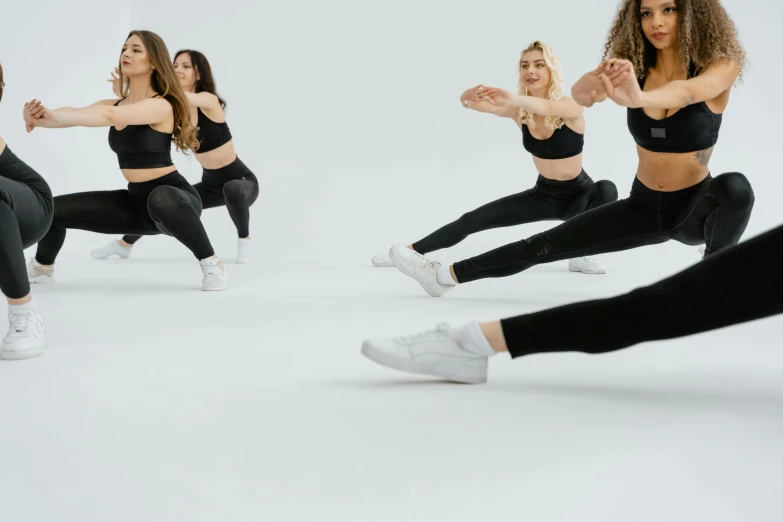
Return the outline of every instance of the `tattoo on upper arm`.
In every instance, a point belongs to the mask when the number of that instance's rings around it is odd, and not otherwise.
[[[707,165],[711,156],[713,148],[711,146],[710,148],[703,150],[695,152],[695,157],[701,165]]]

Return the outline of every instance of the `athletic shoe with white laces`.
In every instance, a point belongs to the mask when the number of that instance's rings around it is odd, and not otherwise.
[[[237,246],[237,253],[236,264],[247,264],[252,261],[251,242],[250,238],[239,238]]]
[[[132,251],[133,245],[126,247],[122,246],[116,239],[101,247],[91,250],[90,254],[93,258],[103,260],[115,255],[123,259],[127,259],[131,255]]]
[[[34,307],[9,306],[9,319],[10,327],[0,349],[0,359],[12,360],[27,359],[37,357],[43,354],[46,346],[44,320]]]
[[[203,274],[202,289],[205,291],[220,291],[227,288],[227,276],[224,269],[223,264],[217,257],[210,257],[199,261]]]
[[[54,267],[44,267],[33,258],[26,265],[28,280],[31,283],[49,283],[54,282]]]
[[[394,266],[387,252],[386,254],[382,254],[372,257],[371,262],[375,267],[394,267]]]
[[[439,284],[437,277],[437,271],[442,265],[436,261],[430,261],[420,254],[402,245],[396,245],[391,247],[389,254],[390,259],[397,269],[398,269],[406,275],[416,280],[428,294],[434,297],[439,297],[455,287]]]
[[[573,272],[579,272],[587,274],[606,274],[606,269],[595,257],[582,257],[580,258],[574,258],[569,260],[569,270]]]
[[[470,384],[478,384],[487,382],[488,357],[476,354],[462,347],[452,334],[448,324],[442,322],[434,329],[417,334],[386,339],[367,340],[362,344],[361,352],[364,356],[381,365],[393,369],[410,373],[434,376],[455,382]]]

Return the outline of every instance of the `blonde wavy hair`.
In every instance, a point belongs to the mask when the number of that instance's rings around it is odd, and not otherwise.
[[[746,63],[746,54],[738,39],[737,29],[719,0],[675,0],[678,17],[678,52],[682,68],[688,78],[695,76],[708,67],[720,61],[734,60],[739,66],[738,84],[742,79],[742,73]],[[656,48],[648,41],[642,30],[641,10],[641,0],[624,0],[620,6],[614,22],[609,33],[602,59],[617,58],[629,60],[633,65],[637,78],[641,79],[646,78],[650,68],[655,66],[657,58]]]
[[[537,39],[520,53],[518,90],[518,94],[525,96],[529,95],[527,88],[522,80],[521,69],[521,61],[526,53],[537,50],[541,51],[544,60],[550,71],[550,81],[547,98],[549,100],[556,101],[562,99],[562,90],[563,82],[562,71],[560,63],[549,45]],[[520,124],[526,124],[530,129],[534,129],[536,125],[531,112],[524,109],[519,109],[517,119]],[[548,129],[553,130],[561,128],[564,123],[564,118],[557,116],[547,116],[545,119],[545,124]]]

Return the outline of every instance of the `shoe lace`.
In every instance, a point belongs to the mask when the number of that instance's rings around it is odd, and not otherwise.
[[[202,270],[204,275],[222,275],[222,270],[218,264],[217,260],[211,261],[207,264],[202,264]]]
[[[441,262],[430,260],[425,257],[421,254],[417,252],[413,252],[412,259],[414,263],[419,265],[426,269],[431,270],[436,270],[441,266]]]
[[[411,344],[416,342],[436,340],[441,339],[448,336],[448,323],[439,323],[435,329],[425,331],[410,335],[394,337],[394,340],[401,344]]]
[[[22,333],[26,331],[30,315],[28,312],[16,312],[9,315],[10,330],[15,333]]]

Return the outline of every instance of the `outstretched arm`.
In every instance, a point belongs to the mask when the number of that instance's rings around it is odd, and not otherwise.
[[[25,110],[30,112],[34,120],[35,127],[54,128],[64,128],[77,126],[86,127],[103,127],[121,125],[152,125],[161,123],[167,119],[172,113],[171,105],[164,99],[158,98],[151,98],[133,104],[129,106],[113,106],[114,100],[105,100],[83,108],[65,108],[52,110],[45,108],[39,101],[34,100],[25,105]]]
[[[685,80],[675,80],[655,89],[648,91],[642,91],[634,75],[627,75],[612,81],[604,81],[606,89],[613,100],[621,105],[634,108],[677,109],[693,104],[714,99],[724,92],[730,89],[738,77],[739,71],[737,63],[732,61],[728,61],[714,64],[696,77]],[[609,60],[601,65],[602,70],[606,71],[629,70],[633,69],[629,61],[623,60]]]
[[[583,108],[570,98],[558,100],[552,100],[531,96],[514,94],[499,88],[490,87],[492,94],[488,95],[489,103],[507,108],[516,109],[523,109],[535,114],[546,117],[550,116],[561,117],[565,119],[572,119],[577,118],[583,114]]]
[[[496,115],[496,116],[516,119],[517,112],[515,108],[499,106],[489,102],[486,98],[491,91],[482,84],[480,84],[463,92],[460,98],[461,105],[465,108]]]
[[[194,107],[211,110],[216,110],[221,109],[221,105],[217,96],[211,93],[207,92],[194,93],[186,92],[186,97],[189,104]]]

